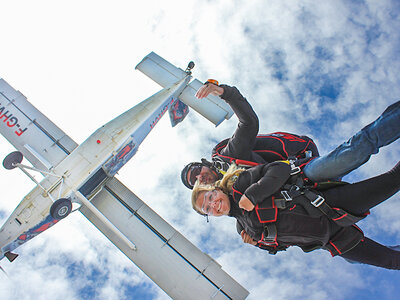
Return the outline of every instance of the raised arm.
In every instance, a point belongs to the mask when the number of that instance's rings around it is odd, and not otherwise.
[[[206,97],[211,94],[219,96],[228,103],[238,118],[239,122],[236,130],[221,153],[221,154],[245,160],[254,160],[252,152],[253,148],[254,148],[259,128],[259,121],[256,114],[247,100],[242,95],[237,88],[222,84],[218,86],[217,84],[207,83],[201,87],[195,95],[200,99]]]
[[[225,148],[221,151],[221,155],[228,154],[231,156],[245,160],[253,160],[252,153],[253,148],[254,148],[259,128],[259,119],[248,101],[242,95],[237,88],[226,85],[220,85],[225,90],[221,97],[223,99],[229,104],[238,118],[238,125],[233,135],[230,139]]]

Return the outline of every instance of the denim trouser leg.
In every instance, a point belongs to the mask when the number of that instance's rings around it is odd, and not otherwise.
[[[378,153],[379,148],[391,143],[400,137],[400,100],[387,108],[377,120],[366,126],[347,141],[328,154],[317,158],[311,161],[304,169],[304,174],[313,181],[315,182],[342,177],[363,164],[368,161],[371,155]]]

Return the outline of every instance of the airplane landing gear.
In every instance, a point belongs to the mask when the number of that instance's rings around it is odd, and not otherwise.
[[[50,209],[50,215],[55,219],[60,220],[68,216],[72,210],[72,204],[70,200],[65,198],[60,198],[53,203]]]
[[[21,163],[23,159],[23,155],[22,153],[18,151],[13,151],[15,152],[12,152],[5,157],[3,161],[3,167],[8,170],[10,170],[16,168],[16,164],[17,164]]]
[[[3,165],[5,169],[10,170],[18,167],[33,181],[50,197],[53,202],[50,208],[50,214],[55,220],[60,220],[68,216],[72,210],[72,203],[69,199],[65,198],[61,198],[55,201],[50,192],[46,189],[28,172],[24,169],[29,169],[35,171],[45,174],[58,177],[60,179],[53,185],[56,186],[61,183],[61,185],[58,198],[60,197],[62,189],[63,177],[54,174],[54,173],[41,170],[31,167],[23,165],[21,163],[23,159],[23,154],[18,151],[14,151],[6,156],[3,161]]]

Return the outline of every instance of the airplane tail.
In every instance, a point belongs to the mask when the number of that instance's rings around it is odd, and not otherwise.
[[[203,84],[198,80],[194,78],[182,92],[178,99],[192,108],[217,126],[226,119],[228,119],[234,114],[229,105],[219,98],[219,97],[211,95],[204,99],[200,100],[195,97],[196,92]],[[165,88],[179,81],[187,75],[187,72],[181,69],[176,67],[158,55],[151,51],[136,67],[137,69]],[[180,121],[184,120],[182,117]]]

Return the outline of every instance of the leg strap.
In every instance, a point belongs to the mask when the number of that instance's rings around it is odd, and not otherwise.
[[[264,227],[263,242],[276,245],[277,244],[276,239],[277,235],[277,231],[276,227],[274,223],[270,223],[268,224],[264,224]]]

